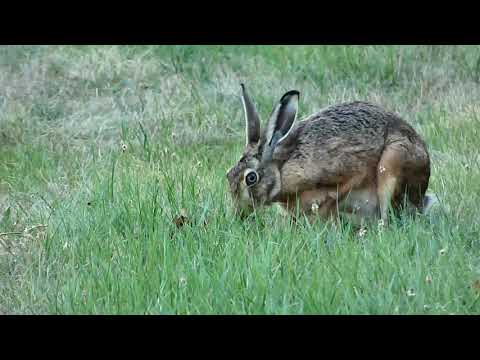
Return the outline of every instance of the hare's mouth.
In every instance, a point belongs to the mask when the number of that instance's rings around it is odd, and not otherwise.
[[[236,205],[235,214],[239,219],[243,220],[250,216],[254,211],[254,207],[251,202],[240,201],[236,201]]]
[[[239,214],[239,218],[242,222],[243,221],[248,218],[251,213],[243,211],[242,210]]]
[[[246,208],[242,207],[243,208],[237,208],[234,213],[236,217],[242,221],[249,217],[253,211],[253,209]]]

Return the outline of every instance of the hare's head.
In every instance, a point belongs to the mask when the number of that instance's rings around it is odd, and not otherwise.
[[[248,95],[244,85],[242,83],[242,97],[244,108],[246,124],[246,147],[238,163],[227,172],[227,176],[230,187],[230,191],[238,211],[242,215],[247,215],[256,207],[272,203],[279,194],[282,186],[279,167],[283,152],[288,152],[288,147],[292,136],[289,135],[295,121],[298,107],[299,92],[294,90],[288,92],[283,95],[279,103],[275,106],[264,131],[260,131],[260,121],[256,108]]]

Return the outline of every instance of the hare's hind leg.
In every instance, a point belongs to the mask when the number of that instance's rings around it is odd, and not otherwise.
[[[423,206],[425,192],[428,186],[430,170],[429,159],[427,153],[419,144],[415,144],[406,139],[399,139],[386,146],[383,152],[377,168],[377,191],[381,218],[387,222],[388,210],[390,206],[397,212],[404,204],[412,204],[416,209],[421,210]]]
[[[401,195],[404,186],[403,169],[403,164],[405,163],[406,153],[406,149],[401,145],[397,144],[393,144],[386,147],[383,152],[377,167],[377,192],[381,219],[386,223],[388,220],[388,212],[390,205],[395,210],[399,207],[398,200]]]

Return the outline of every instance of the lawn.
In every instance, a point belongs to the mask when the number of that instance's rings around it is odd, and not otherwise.
[[[0,51],[0,313],[9,314],[480,314],[480,102],[480,46],[1,46]],[[402,115],[427,142],[433,164],[429,190],[440,200],[429,214],[412,218],[405,215],[387,228],[371,225],[361,235],[346,221],[309,223],[306,218],[294,223],[276,207],[265,208],[243,222],[233,216],[225,173],[242,155],[245,129],[239,83],[245,81],[264,122],[283,93],[294,88],[301,92],[299,118],[332,104],[353,100],[365,100],[377,103]],[[181,215],[189,220],[180,228],[174,223]]]

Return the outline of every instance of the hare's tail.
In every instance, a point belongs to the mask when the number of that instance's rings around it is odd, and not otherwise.
[[[431,209],[433,206],[439,202],[437,197],[436,194],[426,194],[423,200],[422,212],[423,214],[427,214]]]

